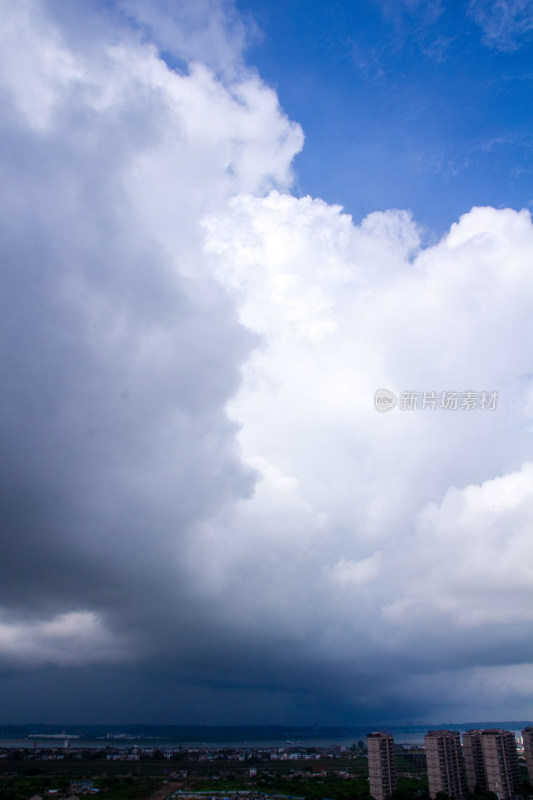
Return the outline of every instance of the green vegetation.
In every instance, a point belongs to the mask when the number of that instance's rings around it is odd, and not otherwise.
[[[147,800],[162,783],[161,779],[146,777],[134,777],[130,776],[124,777],[105,776],[95,782],[95,786],[99,789],[98,800]],[[47,777],[20,777],[0,778],[0,800],[26,800],[35,795],[43,795],[47,790],[56,789],[62,794],[69,792],[70,782],[68,778],[54,776],[53,778]]]
[[[107,777],[99,781],[99,785],[100,791],[98,795],[98,800],[145,800],[150,797],[157,787],[161,785],[161,780],[148,777]]]
[[[283,777],[279,774],[258,774],[255,778],[244,781],[235,776],[229,778],[202,782],[200,789],[219,793],[247,788],[254,788],[267,794],[281,794],[302,797],[306,800],[320,800],[324,798],[331,800],[370,800],[368,779],[365,772],[344,777],[329,774],[312,777],[294,775]],[[401,777],[398,781],[398,787],[392,800],[414,800],[418,797],[422,800],[427,797],[427,778]]]
[[[0,764],[0,800],[27,800],[36,794],[43,795],[48,789],[57,789],[60,794],[68,794],[70,780],[79,777],[93,778],[98,790],[98,800],[149,800],[157,789],[167,790],[165,780],[176,781],[190,791],[210,791],[214,794],[250,789],[267,794],[280,794],[312,800],[370,800],[367,759],[358,755],[361,751],[359,742],[350,751],[359,757],[327,759],[323,757],[315,761],[267,760],[258,755],[244,762],[226,760],[202,761],[190,761],[181,753],[179,761],[162,759],[159,751],[136,762],[113,761],[99,760],[28,761],[17,759],[3,759]],[[398,785],[390,800],[428,800],[428,783],[425,767],[400,754],[397,758]],[[533,788],[527,781],[527,773],[523,771],[523,782],[516,792],[525,800],[533,795]],[[489,792],[471,794],[468,800],[497,800],[496,796]],[[186,780],[172,777],[182,768],[188,771]],[[253,765],[258,773],[250,778],[249,771]],[[441,795],[436,800],[450,800],[447,796]],[[316,750],[309,746],[306,750],[310,755]]]
[[[25,800],[37,794],[42,795],[47,789],[58,789],[59,792],[67,792],[69,788],[69,780],[61,777],[54,777],[53,779],[42,777],[20,777],[0,778],[0,800]]]

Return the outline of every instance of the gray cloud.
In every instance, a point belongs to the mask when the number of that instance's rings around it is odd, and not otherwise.
[[[238,387],[242,363],[257,341],[241,327],[226,293],[198,266],[200,208],[212,208],[231,190],[232,180],[225,168],[227,155],[239,139],[239,116],[247,113],[246,99],[237,102],[206,73],[179,80],[142,44],[117,45],[105,38],[89,54],[70,49],[68,34],[53,21],[40,19],[42,5],[27,3],[12,9],[2,72],[11,97],[4,95],[4,153],[1,216],[4,275],[1,316],[4,385],[1,398],[3,559],[1,564],[2,604],[7,618],[40,620],[52,615],[92,609],[112,628],[155,630],[154,617],[171,607],[174,622],[185,614],[201,626],[201,612],[180,611],[186,580],[180,570],[180,552],[192,526],[225,503],[251,493],[254,472],[240,463],[235,441],[236,426],[225,414],[225,404]],[[228,131],[196,144],[195,134],[178,128],[187,118],[187,102],[218,100]],[[172,199],[171,242],[145,220],[143,207],[165,169]],[[28,85],[41,82],[41,106],[28,102]],[[269,134],[258,136],[268,161]],[[206,106],[196,124],[217,115]],[[164,190],[150,208],[168,203]],[[260,102],[261,86],[248,82],[248,94],[256,90]],[[188,171],[191,188],[182,179],[182,170]],[[37,43],[48,56],[30,51]],[[210,159],[213,173],[201,174]]]

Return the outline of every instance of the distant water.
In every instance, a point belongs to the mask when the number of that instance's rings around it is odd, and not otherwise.
[[[276,738],[262,741],[241,739],[229,741],[211,740],[202,741],[192,740],[188,742],[171,738],[115,739],[102,738],[98,739],[72,738],[66,736],[59,738],[42,738],[38,736],[27,738],[0,738],[0,748],[33,748],[36,742],[37,748],[48,748],[63,749],[67,738],[72,748],[104,749],[108,747],[116,749],[129,749],[135,746],[156,748],[160,749],[195,748],[225,749],[230,748],[240,749],[253,748],[278,748],[291,747],[304,749],[310,747],[330,747],[341,744],[347,748],[361,740],[366,741],[366,733],[351,733],[353,734],[328,737],[311,737],[302,739]],[[407,732],[393,732],[395,743],[402,744],[423,745],[426,730]],[[521,736],[521,730],[513,730],[514,735]],[[459,732],[464,733],[467,728]]]

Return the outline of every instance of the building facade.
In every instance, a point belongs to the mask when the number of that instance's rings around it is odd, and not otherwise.
[[[519,780],[519,769],[515,738],[513,732],[500,729],[488,729],[479,731],[470,731],[463,735],[463,743],[467,775],[468,786],[471,791],[486,789],[496,794],[499,800],[513,800]]]
[[[462,800],[466,794],[466,788],[464,778],[464,767],[460,736],[459,732],[446,730],[429,731],[424,738],[430,797],[434,800],[438,792],[444,792],[457,800]]]
[[[526,727],[522,732],[524,751],[528,772],[529,782],[533,784],[533,727]]]
[[[463,752],[466,771],[466,779],[469,792],[481,792],[487,790],[487,782],[484,764],[481,738],[482,730],[470,730],[463,734],[462,738],[463,744]]]
[[[510,800],[514,798],[515,790],[519,782],[519,768],[515,737],[512,732],[499,729],[482,730],[482,746],[488,790],[493,792],[498,796],[498,800]]]
[[[370,733],[367,737],[368,761],[369,773],[370,793],[374,800],[386,800],[397,786],[395,761],[394,740],[390,734],[382,733]]]

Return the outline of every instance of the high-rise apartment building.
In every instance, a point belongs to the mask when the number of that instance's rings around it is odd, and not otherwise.
[[[522,732],[524,748],[524,753],[528,771],[529,782],[533,784],[533,727],[526,727]]]
[[[462,800],[466,794],[466,789],[464,779],[464,772],[463,757],[459,732],[444,730],[429,731],[424,738],[430,797],[434,800],[438,792],[444,792],[457,800]]]
[[[463,744],[463,753],[466,771],[466,777],[468,789],[471,793],[485,791],[487,788],[487,783],[484,765],[481,738],[482,730],[470,730],[463,734],[462,738]]]
[[[509,800],[514,797],[516,787],[519,782],[519,768],[515,737],[512,732],[499,729],[482,730],[482,746],[488,790],[497,794],[499,800]]]
[[[470,731],[463,735],[463,744],[467,775],[468,786],[470,791],[486,789],[496,794],[499,800],[511,800],[515,794],[515,790],[519,780],[519,772],[515,738],[512,732],[499,729],[487,729],[480,731],[476,730]]]
[[[396,787],[396,772],[395,763],[394,740],[390,734],[382,733],[370,733],[367,737],[370,794],[376,800],[386,800]]]

